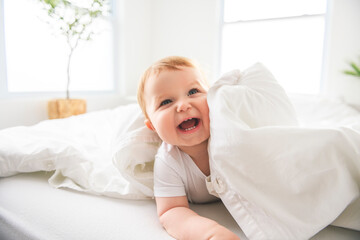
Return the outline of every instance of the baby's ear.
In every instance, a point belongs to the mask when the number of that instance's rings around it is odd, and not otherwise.
[[[149,119],[145,119],[144,122],[145,124],[150,130],[155,131],[155,129],[152,124],[150,120]]]

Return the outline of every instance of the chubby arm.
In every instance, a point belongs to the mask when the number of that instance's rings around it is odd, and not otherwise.
[[[214,240],[219,239],[236,240],[241,239],[232,232],[223,226],[212,220],[201,216],[196,213],[190,209],[186,196],[182,196],[180,197],[156,197],[157,210],[160,221],[163,226],[170,235],[177,239],[209,239]]]

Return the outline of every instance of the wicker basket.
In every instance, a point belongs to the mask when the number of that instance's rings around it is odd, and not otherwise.
[[[82,99],[53,99],[55,100],[50,100],[48,103],[48,115],[49,119],[65,118],[68,117],[75,115],[86,113],[86,100]]]

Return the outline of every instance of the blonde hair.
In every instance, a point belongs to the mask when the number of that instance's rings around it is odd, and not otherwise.
[[[159,74],[164,70],[173,70],[171,71],[181,70],[181,67],[188,67],[196,69],[201,73],[202,77],[202,83],[207,87],[209,87],[204,74],[198,66],[194,61],[185,57],[177,56],[171,56],[162,59],[154,63],[145,71],[140,79],[137,92],[137,99],[143,113],[147,119],[149,118],[146,109],[146,105],[144,97],[144,92],[145,84],[148,79],[153,76],[157,76]]]

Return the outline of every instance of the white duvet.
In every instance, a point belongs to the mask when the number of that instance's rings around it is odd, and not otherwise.
[[[243,72],[236,70],[222,77],[209,91],[208,102],[210,110],[211,134],[209,148],[211,171],[211,182],[209,189],[219,196],[249,239],[307,239],[334,221],[350,205],[351,209],[342,215],[335,224],[341,226],[360,230],[360,204],[359,200],[360,178],[360,121],[346,127],[322,128],[306,128],[298,126],[295,112],[289,99],[270,73],[259,63]]]
[[[27,127],[22,126],[5,129],[0,131],[0,177],[10,176],[20,172],[55,171],[48,181],[54,187],[64,187],[99,195],[104,195],[112,197],[136,199],[153,198],[153,179],[152,170],[155,153],[161,142],[157,135],[144,126],[144,118],[137,104],[131,104],[111,110],[105,110],[72,117],[65,119],[43,121],[36,125]]]
[[[272,76],[261,64],[257,64],[243,72],[236,70],[224,76],[210,89],[208,97],[211,125],[211,137],[209,147],[211,170],[211,181],[208,188],[215,194],[219,195],[239,225],[250,239],[308,239],[330,223],[360,230],[359,174],[360,170],[360,140],[359,131],[360,115],[341,103],[322,102],[319,106],[328,106],[332,115],[345,116],[348,121],[337,121],[348,125],[340,127],[328,122],[328,118],[315,119],[321,112],[320,108],[314,110],[310,117],[296,116],[296,112],[285,93]],[[136,103],[114,109],[84,114],[66,119],[44,121],[34,126],[9,128],[0,131],[0,177],[7,177],[21,172],[54,171],[49,180],[50,184],[55,187],[65,187],[94,194],[121,198],[140,199],[153,198],[153,162],[157,149],[161,142],[157,135],[144,126],[144,119]],[[303,120],[309,120],[306,128],[299,126],[298,118],[303,126]]]

